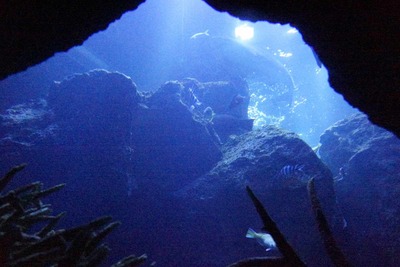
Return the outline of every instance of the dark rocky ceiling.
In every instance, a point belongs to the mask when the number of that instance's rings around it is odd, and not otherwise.
[[[400,6],[400,0],[345,1],[277,0],[273,1],[241,0],[205,0],[218,11],[226,11],[239,18],[253,20],[265,20],[276,23],[288,23],[300,30],[304,39],[317,53],[329,71],[330,84],[336,91],[342,94],[349,103],[368,114],[371,121],[388,129],[400,136]],[[124,12],[135,9],[143,0],[96,1],[62,0],[16,0],[12,1],[0,0],[0,79],[23,70],[50,57],[56,52],[65,51],[74,46],[79,45],[92,34],[106,28],[108,24],[119,18]]]

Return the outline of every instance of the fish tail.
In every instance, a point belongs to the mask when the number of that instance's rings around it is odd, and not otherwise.
[[[255,238],[256,236],[256,232],[251,228],[249,228],[246,234],[246,237],[249,238]]]

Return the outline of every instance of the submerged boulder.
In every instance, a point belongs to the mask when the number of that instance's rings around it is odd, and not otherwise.
[[[115,257],[120,257],[126,254],[125,248],[136,246],[141,251],[145,248],[151,252],[158,243],[147,246],[150,231],[162,236],[159,231],[154,231],[154,226],[179,215],[175,204],[171,204],[170,192],[177,190],[207,172],[221,157],[220,149],[204,124],[195,118],[190,108],[182,102],[180,96],[181,84],[177,82],[168,82],[155,93],[139,93],[133,81],[123,74],[99,70],[74,75],[51,86],[49,96],[43,99],[11,107],[0,118],[0,147],[2,154],[0,165],[3,169],[21,162],[27,162],[31,177],[42,177],[43,182],[67,184],[64,195],[52,198],[53,206],[62,205],[70,215],[63,223],[70,226],[105,213],[124,221],[125,228],[116,234],[113,244],[130,243],[116,252]],[[143,235],[135,235],[135,245],[125,235],[138,229],[144,229]],[[16,181],[17,185],[29,182],[23,177]],[[164,255],[167,260],[172,260]],[[151,230],[145,227],[151,226]]]
[[[319,151],[321,158],[335,174],[340,181],[336,183],[336,190],[339,201],[342,205],[343,213],[348,223],[348,240],[345,244],[353,253],[350,258],[359,266],[396,266],[397,257],[400,253],[399,235],[400,231],[400,208],[398,202],[400,195],[400,140],[393,134],[381,128],[370,123],[365,115],[356,114],[335,124],[326,130],[321,137],[321,146]]]
[[[65,225],[73,225],[78,218],[83,220],[107,213],[124,222],[122,230],[116,233],[113,242],[121,245],[116,257],[124,256],[127,248],[136,250],[143,249],[161,265],[223,266],[245,257],[260,256],[266,251],[256,243],[244,237],[248,227],[262,226],[244,187],[248,184],[264,204],[282,232],[309,266],[325,266],[327,261],[315,223],[306,188],[307,179],[315,178],[318,196],[331,225],[341,231],[343,219],[337,208],[332,174],[311,149],[296,135],[271,126],[239,135],[226,134],[226,143],[220,144],[213,121],[216,115],[230,115],[238,119],[248,119],[241,113],[224,113],[224,107],[229,107],[234,99],[243,112],[246,103],[234,97],[241,92],[232,90],[229,83],[210,83],[206,85],[192,80],[167,82],[153,93],[139,92],[130,78],[122,74],[98,70],[77,75],[54,84],[47,98],[13,107],[1,116],[1,129],[0,146],[4,153],[0,163],[5,168],[19,162],[28,162],[31,174],[53,183],[67,182],[63,197],[53,199],[54,206],[63,204],[70,216]],[[230,96],[219,100],[219,92]],[[134,232],[135,242],[126,239]],[[219,114],[204,111],[221,110]]]
[[[110,72],[103,70],[94,70],[86,73],[73,75],[60,82],[55,82],[51,87],[47,98],[50,108],[54,114],[54,119],[62,130],[60,133],[62,139],[70,145],[92,144],[97,143],[102,146],[120,144],[125,143],[129,140],[130,132],[129,124],[133,117],[134,111],[140,98],[135,84],[129,77],[117,72]]]
[[[94,70],[87,73],[76,74],[52,85],[46,98],[14,106],[8,109],[6,113],[1,115],[1,126],[4,130],[0,142],[6,150],[4,168],[18,161],[44,165],[53,164],[59,168],[65,168],[92,178],[82,180],[90,184],[107,179],[117,180],[121,191],[128,184],[129,192],[138,187],[146,188],[155,186],[159,189],[175,190],[208,171],[222,157],[217,143],[204,124],[195,119],[193,111],[182,100],[181,94],[184,88],[180,82],[168,82],[153,94],[139,93],[133,81],[128,77],[120,73],[101,70]],[[59,176],[58,179],[69,181],[72,177]],[[61,167],[58,162],[66,162]],[[67,163],[74,167],[68,168]]]
[[[132,121],[132,132],[131,143],[136,155],[133,165],[133,172],[139,187],[150,188],[158,190],[174,191],[207,172],[221,157],[221,152],[213,137],[204,124],[194,118],[195,112],[182,101],[181,94],[184,88],[180,82],[170,81],[161,86],[157,91],[147,97],[138,109],[135,117]]]
[[[191,111],[196,119],[202,122],[213,134],[217,136],[217,143],[225,143],[230,135],[238,135],[252,130],[254,120],[248,118],[248,110],[250,98],[248,85],[246,81],[240,78],[232,78],[228,80],[209,82],[202,83],[193,78],[186,78],[181,81],[180,99]]]
[[[324,211],[333,227],[342,230],[343,220],[337,208],[335,196],[333,189],[333,178],[331,172],[319,159],[310,147],[296,135],[272,126],[268,126],[239,136],[231,137],[229,141],[223,145],[223,157],[213,169],[182,190],[177,191],[175,195],[190,207],[190,216],[187,223],[192,224],[193,232],[200,234],[202,228],[210,228],[208,235],[216,237],[203,252],[217,258],[216,251],[232,261],[241,259],[237,257],[262,256],[262,249],[256,243],[245,239],[246,228],[261,226],[259,218],[246,193],[245,186],[250,186],[262,202],[284,235],[309,266],[322,266],[328,262],[316,226],[307,192],[306,185],[309,178],[314,177],[316,181],[318,196],[322,201]],[[212,219],[206,219],[207,214],[213,214]],[[196,225],[197,221],[202,221],[201,225]],[[222,252],[221,247],[226,248]]]
[[[26,162],[32,177],[44,177],[42,180],[67,184],[63,197],[55,198],[53,203],[65,203],[65,196],[71,206],[68,211],[72,218],[82,218],[96,216],[101,213],[108,213],[121,203],[122,198],[126,193],[127,171],[133,159],[130,147],[130,123],[133,117],[139,98],[135,85],[129,77],[119,73],[114,73],[103,70],[97,70],[86,73],[74,75],[50,86],[50,94],[46,98],[10,107],[6,113],[2,115],[0,144],[3,154],[0,164],[4,169],[17,163]],[[114,198],[114,203],[109,201],[110,197]],[[22,178],[15,183],[23,183]],[[98,211],[90,207],[99,207]]]

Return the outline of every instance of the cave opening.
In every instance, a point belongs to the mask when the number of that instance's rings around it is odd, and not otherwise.
[[[312,49],[304,43],[300,33],[293,27],[265,22],[256,22],[242,21],[227,14],[215,11],[203,1],[189,0],[174,0],[167,3],[157,0],[143,2],[136,11],[128,12],[119,20],[113,23],[104,31],[94,34],[80,46],[72,48],[68,52],[59,53],[42,63],[1,82],[0,87],[11,89],[16,86],[20,87],[20,91],[12,93],[8,102],[2,103],[2,108],[19,102],[19,99],[47,94],[48,85],[54,81],[59,81],[75,73],[81,73],[96,69],[103,69],[120,72],[132,78],[140,91],[155,91],[160,85],[169,80],[177,80],[189,77],[205,82],[221,80],[243,79],[248,84],[250,93],[249,118],[254,119],[255,128],[270,124],[278,126],[298,134],[312,147],[318,144],[320,134],[329,126],[348,115],[357,112],[349,104],[328,85],[328,72]],[[253,36],[248,39],[242,37],[245,29],[252,31]],[[238,36],[238,29],[243,31]]]
[[[363,266],[375,266],[388,256],[387,247],[397,248],[397,239],[391,238],[397,227],[392,223],[397,211],[399,158],[399,141],[382,129],[369,123],[367,118],[359,114],[343,119],[358,112],[331,88],[328,82],[328,71],[312,48],[306,45],[298,30],[288,25],[246,21],[215,11],[202,0],[147,0],[136,10],[126,13],[105,30],[94,34],[81,45],[57,54],[44,62],[0,81],[3,98],[0,104],[0,144],[3,150],[2,167],[7,168],[12,164],[28,161],[32,177],[23,177],[20,184],[34,176],[48,183],[67,183],[65,193],[53,199],[54,203],[72,214],[62,224],[68,227],[104,214],[110,214],[123,224],[111,241],[113,249],[112,262],[132,252],[150,253],[150,265],[183,266],[222,266],[240,258],[271,253],[246,239],[245,230],[256,226],[257,218],[250,203],[246,202],[245,187],[250,186],[260,195],[295,248],[313,266],[319,266],[327,260],[317,235],[306,192],[307,181],[312,177],[321,177],[319,189],[342,246]],[[223,139],[219,131],[232,119],[234,124],[243,120],[259,131],[246,130]],[[217,128],[217,118],[223,121],[221,129]],[[398,253],[390,251],[388,262]]]

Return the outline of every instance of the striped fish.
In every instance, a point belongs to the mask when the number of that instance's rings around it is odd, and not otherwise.
[[[286,165],[282,167],[277,176],[278,183],[282,186],[287,188],[294,189],[304,186],[307,182],[310,177],[305,173],[304,169],[305,165],[303,164],[297,164],[295,165]]]
[[[293,176],[297,176],[300,174],[304,174],[303,168],[306,166],[302,164],[297,164],[295,165],[286,165],[283,167],[282,168],[279,173],[280,173],[281,176],[286,176],[284,177]]]

